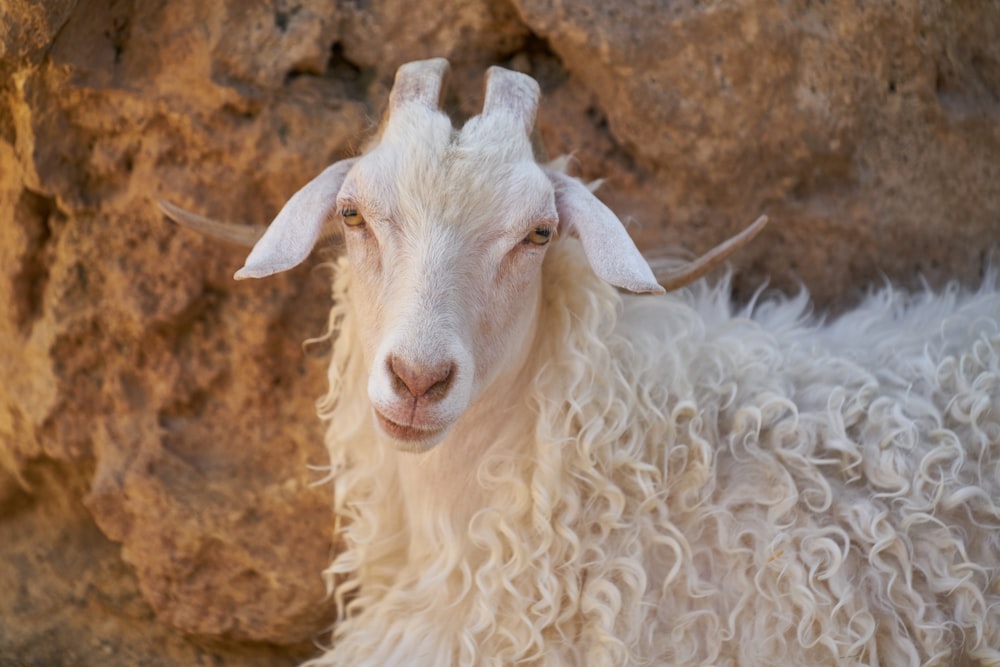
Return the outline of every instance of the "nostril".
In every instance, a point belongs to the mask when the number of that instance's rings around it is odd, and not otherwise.
[[[437,374],[437,379],[427,390],[424,395],[429,401],[438,401],[444,398],[450,388],[454,374],[454,364],[448,364],[442,371]]]
[[[408,395],[417,398],[425,398],[430,401],[439,401],[445,396],[450,388],[455,372],[455,363],[447,362],[432,365],[424,364],[412,364],[394,356],[389,356],[387,363],[394,391],[399,395],[404,396]]]

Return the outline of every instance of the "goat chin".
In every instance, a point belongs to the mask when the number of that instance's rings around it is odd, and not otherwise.
[[[380,432],[389,440],[393,447],[402,452],[421,453],[428,451],[441,442],[445,437],[449,429],[450,425],[431,430],[403,425],[393,421],[381,413],[377,408],[373,408],[372,413]]]

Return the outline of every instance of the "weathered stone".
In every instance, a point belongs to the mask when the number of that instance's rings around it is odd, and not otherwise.
[[[822,304],[850,302],[856,288],[884,276],[911,283],[920,274],[937,283],[952,277],[973,283],[983,270],[989,248],[1000,239],[1000,131],[1000,13],[995,6],[931,1],[856,3],[847,0],[731,3],[515,0],[529,26],[550,42],[574,77],[594,94],[594,103],[627,156],[612,168],[640,173],[642,181],[613,198],[646,224],[639,235],[646,246],[683,238],[699,248],[711,245],[721,228],[734,229],[766,210],[774,220],[765,237],[734,261],[741,266],[753,265],[752,279],[768,273],[781,286],[802,279]]]
[[[304,659],[314,650],[311,643],[280,647],[257,643],[237,643],[217,638],[210,641],[185,636],[156,616],[140,593],[134,571],[119,558],[120,547],[107,539],[96,526],[79,498],[89,484],[90,466],[58,464],[50,460],[31,464],[23,472],[32,489],[31,494],[21,491],[5,498],[0,494],[0,551],[0,665],[80,665],[164,667],[200,665],[238,665],[242,667],[280,667]]]
[[[305,355],[300,341],[324,332],[328,290],[325,280],[305,270],[266,285],[237,287],[230,281],[241,251],[213,245],[163,222],[153,203],[166,192],[236,219],[262,222],[276,211],[285,196],[333,156],[346,152],[365,126],[364,103],[339,93],[344,84],[321,76],[296,75],[286,82],[286,68],[304,71],[323,67],[329,46],[300,51],[283,62],[269,55],[270,72],[232,68],[224,56],[243,63],[250,52],[232,53],[227,13],[201,4],[146,8],[127,3],[83,2],[51,37],[44,57],[26,54],[3,89],[5,111],[0,156],[0,250],[5,261],[0,293],[11,306],[0,314],[0,365],[6,378],[0,390],[0,461],[5,469],[4,496],[42,502],[51,489],[34,486],[25,472],[44,456],[92,470],[84,504],[104,534],[116,541],[149,615],[169,634],[288,645],[287,655],[296,654],[331,623],[333,611],[320,574],[334,548],[328,486],[312,486],[326,457],[313,405],[324,386],[325,363]],[[72,599],[62,650],[86,637],[88,606]],[[4,635],[0,655],[53,640],[43,627],[33,637],[30,624],[21,636]],[[179,654],[162,664],[191,664]],[[39,590],[58,595],[58,585]],[[245,82],[249,70],[262,78]]]

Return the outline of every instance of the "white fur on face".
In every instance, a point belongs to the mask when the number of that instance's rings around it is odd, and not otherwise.
[[[360,319],[369,373],[368,392],[379,431],[399,449],[423,452],[438,443],[482,391],[508,368],[519,368],[531,340],[539,303],[541,263],[547,248],[525,241],[537,227],[555,230],[556,216],[552,184],[534,161],[528,140],[512,130],[504,117],[474,118],[458,133],[442,113],[421,109],[406,109],[406,118],[392,119],[378,147],[362,158],[352,171],[338,197],[338,210],[356,210],[366,223],[345,229],[349,258],[357,270]]]

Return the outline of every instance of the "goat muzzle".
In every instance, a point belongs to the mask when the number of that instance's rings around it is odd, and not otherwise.
[[[455,373],[455,364],[451,362],[429,365],[411,364],[396,356],[390,356],[387,360],[387,366],[395,393],[402,398],[411,398],[431,403],[438,402],[446,396],[452,384]]]

